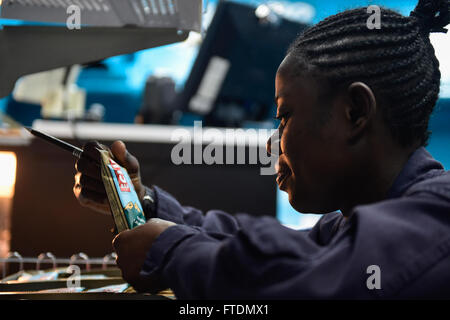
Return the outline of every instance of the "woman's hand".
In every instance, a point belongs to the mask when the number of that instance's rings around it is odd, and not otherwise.
[[[156,293],[164,289],[161,279],[155,278],[141,277],[140,272],[143,266],[148,253],[158,236],[170,227],[176,225],[171,222],[159,219],[151,219],[145,224],[137,227],[131,230],[124,231],[117,235],[113,241],[113,247],[117,255],[116,263],[121,270],[123,279],[133,286],[139,292],[145,292]]]
[[[110,214],[110,207],[101,175],[101,158],[99,149],[106,150],[110,153],[114,160],[120,165],[126,169],[133,183],[136,192],[141,202],[145,194],[145,186],[142,185],[140,175],[140,166],[138,160],[127,151],[125,144],[121,141],[116,141],[111,145],[111,149],[96,142],[88,142],[83,148],[83,156],[76,162],[75,169],[76,167],[75,182],[73,191],[80,204],[95,211],[106,214]]]

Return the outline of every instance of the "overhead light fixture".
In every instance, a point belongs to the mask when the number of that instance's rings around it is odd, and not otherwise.
[[[262,14],[268,14],[272,12],[277,15],[286,19],[289,20],[306,24],[311,24],[316,14],[315,8],[311,4],[304,2],[272,1],[268,1],[259,7]]]
[[[82,64],[107,58],[186,40],[190,31],[201,32],[202,8],[202,0],[67,0],[63,1],[33,0],[4,0],[0,11],[2,19],[21,20],[29,24],[14,26],[5,24],[0,31],[0,69],[2,73],[0,80],[0,98],[6,96],[13,90],[15,82],[22,76],[76,64]],[[73,6],[77,7],[80,28],[70,29],[69,22],[73,14],[68,9]],[[30,22],[40,22],[51,23],[51,25],[30,25]]]

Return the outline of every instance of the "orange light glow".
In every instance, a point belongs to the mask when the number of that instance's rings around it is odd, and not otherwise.
[[[6,152],[0,151],[0,197],[5,197],[12,198],[14,194],[14,190],[16,178],[17,160],[15,153],[11,152]]]

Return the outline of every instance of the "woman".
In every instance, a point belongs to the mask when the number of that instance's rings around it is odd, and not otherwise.
[[[231,216],[222,212],[212,211],[204,215],[198,210],[181,206],[174,198],[157,187],[147,188],[140,183],[138,161],[127,152],[123,142],[113,143],[112,151],[116,158],[132,174],[148,218],[153,218],[145,225],[118,235],[113,242],[124,278],[139,290],[152,292],[170,286],[179,298],[254,298],[261,299],[336,298],[411,298],[450,297],[450,174],[423,149],[429,138],[428,121],[438,97],[440,80],[439,64],[429,39],[430,32],[446,32],[444,28],[450,21],[450,0],[421,0],[409,18],[382,7],[380,29],[368,29],[367,22],[371,14],[364,8],[349,10],[328,18],[304,32],[292,44],[276,75],[277,116],[280,120],[279,140],[268,142],[268,152],[276,142],[280,150],[277,182],[280,188],[288,193],[290,204],[300,212],[327,213],[311,231],[296,231],[285,228],[272,218],[257,218],[244,215]],[[109,212],[98,169],[82,158],[78,163],[74,191],[81,204]],[[95,155],[95,143],[85,146],[85,152]]]

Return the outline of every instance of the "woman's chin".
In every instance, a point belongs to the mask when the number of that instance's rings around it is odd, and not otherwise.
[[[289,202],[293,208],[297,211],[301,213],[318,213],[323,211],[321,207],[321,203],[311,203],[311,199],[306,196],[306,192],[293,188],[292,179],[286,179],[279,187],[280,189],[288,194],[288,198]]]
[[[290,190],[286,191],[288,194],[289,201],[292,207],[297,211],[301,213],[317,213],[322,211],[319,205],[315,203],[311,203],[309,200],[304,198],[293,190],[289,189]]]

